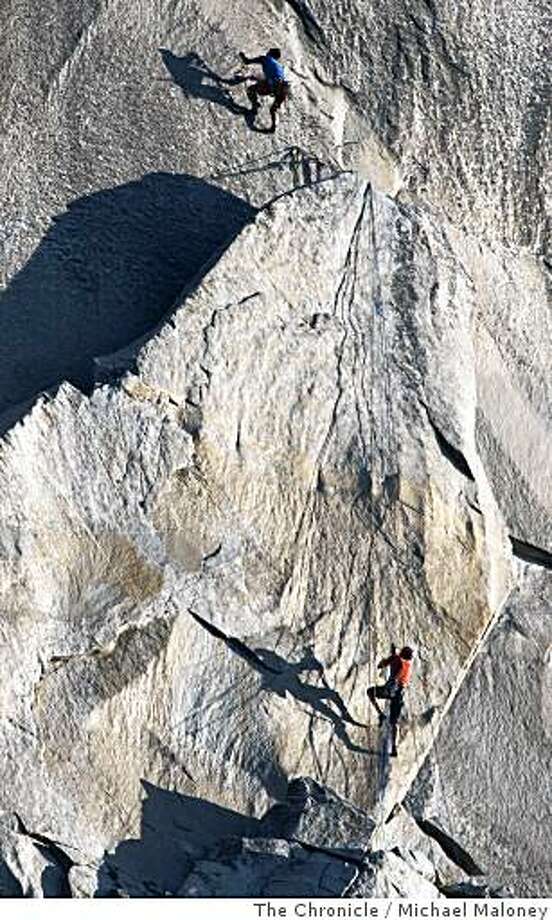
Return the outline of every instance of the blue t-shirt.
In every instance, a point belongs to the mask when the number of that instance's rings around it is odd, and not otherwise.
[[[284,67],[275,59],[267,55],[264,57],[262,66],[265,78],[269,84],[274,84],[284,80]]]

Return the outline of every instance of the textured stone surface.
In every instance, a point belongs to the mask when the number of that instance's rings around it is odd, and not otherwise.
[[[295,840],[307,845],[318,846],[323,841],[325,850],[336,852],[345,851],[359,858],[370,848],[375,825],[365,813],[343,800],[328,789],[319,785],[308,778],[298,778],[288,785],[286,801],[272,806],[262,820],[263,833]]]
[[[547,159],[545,1],[512,3],[490,13],[484,0],[469,5],[409,3],[312,3],[313,26],[301,20],[292,4],[260,1],[230,9],[218,0],[142,0],[131,7],[118,2],[50,3],[39,12],[25,0],[16,0],[3,10],[3,43],[1,161],[10,165],[0,177],[3,204],[1,266],[4,282],[12,281],[0,306],[3,367],[10,369],[9,380],[0,380],[3,407],[6,389],[20,400],[70,374],[81,383],[89,377],[89,357],[130,340],[165,312],[184,283],[191,254],[177,243],[179,234],[194,236],[204,224],[217,236],[233,208],[212,195],[213,222],[189,189],[189,176],[215,183],[256,205],[345,165],[357,165],[379,188],[404,200],[445,209],[448,218],[490,238],[528,245],[540,257],[546,254],[545,196]],[[273,42],[283,45],[294,93],[276,138],[249,129],[243,84],[235,82],[240,48],[255,50]],[[30,325],[41,332],[35,339],[27,335]],[[22,356],[20,365],[12,364],[15,348]]]
[[[423,832],[408,811],[402,805],[396,807],[393,813],[384,824],[379,825],[371,836],[370,842],[371,848],[375,851],[393,852],[401,857],[413,870],[439,886],[459,884],[466,880],[467,874],[446,856],[440,845],[431,837]]]
[[[96,884],[86,892],[86,885],[94,881],[88,869],[78,866],[71,868],[69,879],[76,894],[101,897],[126,896],[135,897],[171,895],[182,897],[260,896],[267,897],[347,897],[406,896],[415,892],[420,897],[439,897],[439,891],[431,882],[432,876],[422,852],[414,848],[407,853],[373,851],[370,840],[374,824],[349,803],[306,778],[298,778],[289,783],[286,802],[270,808],[260,821],[205,801],[144,784],[145,797],[142,807],[142,831],[139,839],[124,841],[97,866]]]
[[[67,897],[69,893],[67,874],[72,862],[71,858],[51,841],[31,835],[26,830],[17,816],[1,815],[0,820],[0,897],[5,898],[32,897]]]
[[[8,645],[20,649],[24,666],[3,683],[3,700],[7,746],[23,747],[30,772],[48,776],[42,796],[25,802],[26,823],[59,821],[58,795],[71,793],[75,814],[70,830],[73,846],[101,846],[131,820],[139,800],[139,780],[173,782],[211,800],[220,796],[239,811],[263,809],[289,775],[310,774],[373,813],[385,785],[387,806],[403,793],[432,736],[435,721],[492,612],[486,579],[494,566],[481,514],[473,509],[478,486],[443,455],[428,408],[439,386],[435,418],[461,431],[470,452],[466,396],[441,385],[443,367],[431,366],[430,353],[440,347],[448,331],[427,321],[435,268],[418,221],[356,179],[347,177],[282,200],[241,235],[161,332],[141,349],[121,388],[100,387],[88,401],[66,385],[54,401],[42,403],[5,443],[1,468],[5,492],[3,591]],[[366,729],[365,689],[374,660],[385,652],[390,639],[413,641],[419,651],[419,688],[409,702],[409,727],[401,745],[405,755],[382,773],[381,738],[372,721]],[[465,300],[447,302],[457,330],[467,321]],[[18,795],[16,786],[4,793],[7,808]],[[447,648],[447,665],[429,652]],[[455,264],[447,259],[440,269],[446,279]],[[112,796],[121,803],[121,818],[113,815]],[[408,367],[415,342],[418,368]],[[307,253],[315,276],[304,271]]]
[[[541,896],[552,889],[552,870],[547,848],[552,828],[550,810],[550,775],[552,767],[552,741],[550,729],[550,714],[552,703],[551,657],[552,637],[552,582],[549,574],[526,566],[518,585],[485,642],[458,696],[441,728],[427,766],[422,772],[409,797],[412,812],[451,833],[481,866],[490,878],[526,897]]]
[[[426,878],[426,873],[419,871],[421,867],[413,868],[412,861],[404,860],[400,854],[395,852],[375,853],[372,859],[372,872],[360,874],[347,893],[350,897],[403,898],[414,898],[418,900],[435,899],[441,897],[439,889]]]
[[[372,864],[359,868],[325,854],[302,851],[299,847],[280,841],[265,840],[252,845],[247,841],[242,842],[245,852],[230,859],[198,862],[177,895],[187,897],[255,896],[272,897],[338,897],[363,898],[368,897],[433,899],[441,897],[439,890],[420,873],[413,870],[410,865],[394,853],[379,854],[373,858]]]
[[[496,757],[482,805],[458,774],[463,748],[439,772],[458,797],[453,821],[445,820],[423,777],[413,793],[420,821],[437,821],[452,853],[467,848],[460,876],[404,823],[376,848],[371,834],[408,791],[427,753],[468,710],[456,691],[480,673],[479,641],[506,599],[527,597],[511,554],[550,568],[552,491],[546,446],[550,424],[549,254],[545,208],[547,153],[544,4],[444,3],[253,3],[238,9],[219,2],[50,3],[38,10],[19,0],[0,11],[2,201],[0,327],[0,640],[0,730],[2,885],[11,893],[47,894],[40,859],[53,859],[64,890],[79,896],[115,894],[220,893],[273,885],[275,860],[283,860],[288,893],[311,876],[316,890],[429,894],[438,876],[451,885],[507,859],[506,881],[518,892],[548,893],[549,871],[528,840],[534,817],[519,820],[512,802],[532,817],[542,808],[549,766],[527,673],[514,699],[533,720],[515,738],[516,755]],[[274,138],[247,116],[237,54],[276,43],[283,46],[294,92]],[[416,670],[394,762],[366,704],[365,690],[392,641],[416,646]],[[515,821],[519,855],[492,837],[497,788],[501,827]],[[308,792],[297,807],[288,782],[299,776]],[[529,746],[531,796],[519,799]],[[512,745],[517,722],[504,716],[503,744]],[[182,811],[195,830],[182,836],[174,822]],[[482,708],[482,729],[491,737],[493,707]],[[230,837],[240,863],[237,871],[222,841]],[[273,841],[267,851],[247,843],[260,835]],[[378,864],[361,861],[372,847],[383,854]],[[500,684],[491,683],[487,695],[507,699]]]
[[[183,897],[251,897],[255,896],[274,897],[339,897],[358,873],[355,867],[345,862],[323,854],[306,852],[301,847],[282,841],[268,839],[261,842],[243,840],[241,855],[234,855],[228,860],[223,857],[213,861],[198,861],[177,895]]]

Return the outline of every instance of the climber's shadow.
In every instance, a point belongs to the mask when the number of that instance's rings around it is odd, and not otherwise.
[[[167,49],[160,49],[162,60],[173,81],[183,92],[185,96],[212,102],[226,109],[234,115],[243,116],[250,127],[252,127],[251,113],[250,109],[236,102],[228,88],[245,83],[248,79],[243,75],[237,74],[231,77],[222,77],[214,71],[194,52],[190,52],[180,58]]]
[[[262,671],[263,677],[263,685],[266,689],[283,697],[287,692],[299,702],[307,705],[313,710],[332,723],[337,736],[349,750],[359,753],[370,754],[374,752],[353,742],[349,737],[344,723],[359,727],[366,727],[353,718],[339,693],[330,687],[326,679],[323,666],[310,649],[306,650],[299,662],[289,662],[272,650],[258,648],[253,651],[264,667]],[[299,675],[306,672],[318,672],[320,684],[311,684],[300,680]]]
[[[201,626],[218,639],[222,641],[237,655],[248,663],[262,678],[262,689],[285,698],[286,692],[295,699],[332,723],[334,727],[335,734],[349,750],[358,753],[374,755],[379,752],[355,744],[349,737],[344,723],[366,729],[364,724],[356,721],[349,712],[339,693],[330,687],[325,677],[323,664],[316,658],[311,649],[305,649],[299,662],[289,662],[272,650],[261,648],[251,649],[241,640],[236,637],[226,635],[213,623],[206,620],[193,610],[188,611]],[[299,679],[300,673],[318,671],[321,685],[305,683]],[[332,703],[336,709],[327,704]]]

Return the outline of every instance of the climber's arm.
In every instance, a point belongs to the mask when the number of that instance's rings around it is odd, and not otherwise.
[[[239,55],[243,63],[247,65],[256,64],[262,65],[264,61],[264,56],[255,57],[251,58],[247,57],[242,51]]]

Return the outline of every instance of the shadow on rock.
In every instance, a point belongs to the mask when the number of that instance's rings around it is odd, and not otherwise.
[[[0,856],[0,898],[20,898],[24,897],[23,887],[4,859]]]
[[[223,249],[254,216],[255,210],[243,200],[191,175],[149,174],[139,181],[86,196],[71,203],[66,212],[57,217],[33,255],[0,297],[0,416],[10,408],[31,400],[39,391],[67,380],[87,392],[93,383],[93,358],[119,350],[153,329],[185,287],[201,277]]]
[[[142,785],[147,797],[142,804],[141,835],[140,840],[126,840],[119,844],[112,855],[107,853],[99,870],[96,897],[115,897],[122,891],[132,897],[161,896],[167,893],[175,893],[191,870],[194,863],[213,853],[227,838],[257,837],[261,832],[261,822],[202,799],[163,789],[143,780]]]
[[[210,68],[196,52],[190,52],[180,58],[167,49],[160,49],[163,62],[174,83],[182,90],[185,96],[203,100],[214,103],[228,110],[231,114],[244,117],[249,127],[253,127],[253,122],[251,109],[236,102],[228,88],[244,84],[248,79],[239,73],[231,77],[222,77]]]
[[[324,674],[324,667],[315,657],[311,651],[307,650],[299,662],[289,662],[272,650],[257,648],[255,653],[268,673],[264,673],[264,684],[265,688],[282,696],[287,692],[299,702],[307,705],[314,711],[332,723],[336,735],[349,750],[365,754],[375,754],[376,752],[356,744],[349,738],[344,723],[363,728],[367,727],[353,718],[339,693],[329,686]],[[321,685],[306,683],[299,678],[300,673],[318,671]]]
[[[246,816],[202,799],[162,789],[143,780],[142,784],[147,796],[142,806],[141,839],[122,841],[112,854],[106,854],[98,872],[96,897],[156,897],[170,895],[184,897],[268,897],[339,896],[355,875],[354,866],[344,861],[358,853],[345,852],[336,860],[334,855],[284,837],[297,828],[303,815],[308,811],[309,817],[301,829],[316,839],[335,836],[334,826],[345,824],[340,811],[351,808],[308,778],[300,778],[289,783],[286,801],[273,808],[261,819]]]
[[[206,620],[190,608],[190,613],[196,621],[214,637],[224,642],[230,650],[248,663],[263,678],[262,689],[284,698],[287,692],[297,701],[306,705],[314,712],[322,716],[333,724],[336,737],[351,751],[362,754],[377,755],[378,751],[366,748],[354,743],[348,736],[344,723],[366,729],[366,725],[355,720],[349,712],[339,693],[330,687],[325,677],[323,665],[314,655],[311,649],[305,649],[302,659],[298,662],[289,662],[272,650],[261,648],[251,649],[241,640],[236,637],[228,636],[212,623]],[[319,672],[321,685],[306,683],[299,679],[300,673],[313,671]]]

